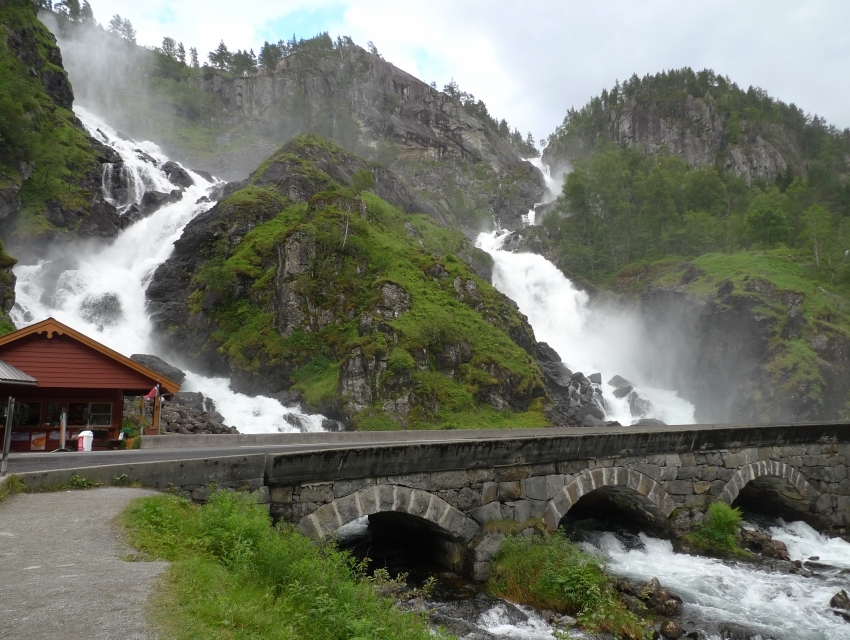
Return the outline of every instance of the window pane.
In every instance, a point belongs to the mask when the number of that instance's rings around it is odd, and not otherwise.
[[[90,424],[97,426],[111,426],[112,403],[92,403],[90,407]]]

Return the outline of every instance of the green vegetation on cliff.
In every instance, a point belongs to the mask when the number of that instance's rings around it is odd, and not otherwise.
[[[524,317],[460,258],[481,259],[460,232],[439,225],[423,214],[406,214],[367,189],[394,194],[401,187],[389,173],[316,136],[298,136],[258,168],[247,185],[228,196],[211,211],[227,226],[248,218],[262,218],[235,245],[226,238],[204,246],[205,260],[195,273],[188,311],[212,329],[208,338],[235,371],[300,391],[309,408],[345,418],[361,429],[546,426],[543,407],[546,394],[539,369],[530,354],[512,338],[523,339],[528,350],[536,344]],[[343,171],[353,172],[347,186],[330,177]],[[292,190],[307,191],[308,202],[290,201]],[[375,187],[375,175],[383,186]]]
[[[217,492],[203,508],[186,500],[168,495],[139,499],[126,510],[122,518],[132,544],[146,555],[170,561],[164,588],[155,595],[152,616],[163,631],[178,639],[201,638],[235,639],[240,638],[273,639],[350,640],[356,638],[382,640],[425,640],[448,637],[432,633],[424,617],[396,610],[391,599],[377,595],[368,581],[363,579],[361,567],[348,555],[329,544],[318,546],[286,524],[273,527],[264,505],[230,492]]]
[[[92,194],[86,183],[88,176],[99,168],[97,150],[71,110],[73,97],[54,38],[37,17],[32,2],[25,0],[11,0],[0,6],[0,95],[0,191],[6,190],[9,195],[8,202],[17,201],[8,207],[15,212],[20,205],[21,216],[17,221],[17,232],[23,236],[33,236],[52,230],[53,224],[43,215],[47,208],[70,211],[86,211],[91,204]]]

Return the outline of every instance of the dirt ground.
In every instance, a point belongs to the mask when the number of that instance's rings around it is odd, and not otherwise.
[[[18,640],[52,639],[71,640],[147,640],[155,637],[146,623],[148,601],[157,578],[168,565],[163,562],[130,562],[124,559],[133,552],[122,539],[113,520],[133,498],[154,493],[146,490],[122,488],[102,488],[82,491],[14,495],[0,505],[0,637]]]

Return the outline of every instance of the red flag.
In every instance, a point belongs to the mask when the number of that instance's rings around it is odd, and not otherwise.
[[[151,399],[157,397],[159,394],[160,386],[161,385],[157,384],[156,385],[147,395],[143,396],[146,399]]]

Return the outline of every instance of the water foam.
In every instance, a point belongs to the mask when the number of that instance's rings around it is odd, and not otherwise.
[[[846,577],[837,574],[807,577],[775,571],[749,563],[729,562],[714,559],[675,553],[670,542],[640,535],[644,548],[628,550],[612,532],[599,535],[592,545],[585,543],[590,550],[601,553],[607,560],[608,570],[613,574],[638,581],[647,581],[656,576],[662,585],[683,598],[683,617],[696,621],[698,627],[707,622],[714,626],[730,624],[745,628],[765,638],[780,640],[842,640],[848,637],[848,624],[829,610],[828,603],[836,591],[847,586]],[[850,544],[843,542],[849,555]]]
[[[123,354],[144,353],[158,354],[158,348],[145,305],[145,291],[157,267],[169,257],[186,224],[213,204],[203,201],[213,184],[201,175],[189,171],[194,183],[184,191],[182,199],[162,207],[149,216],[129,226],[111,241],[81,240],[68,243],[54,259],[16,265],[16,303],[11,313],[14,323],[19,328],[51,316]],[[235,426],[243,433],[254,433],[303,430],[285,421],[284,415],[297,414],[305,431],[321,431],[323,416],[306,416],[269,398],[253,397],[231,391],[227,380],[189,373],[183,390],[199,391],[214,399],[227,424]],[[145,192],[151,190],[168,193],[175,188],[159,168],[168,159],[154,143],[132,141],[113,129],[94,114],[76,106],[74,110],[91,135],[113,147],[121,157],[129,186],[128,195],[105,191],[104,196],[125,210],[132,204],[139,204]],[[107,166],[104,173],[116,170]]]
[[[694,424],[694,408],[691,403],[679,397],[675,391],[656,388],[642,381],[642,373],[631,359],[641,332],[637,320],[626,314],[592,309],[587,293],[577,289],[555,265],[542,256],[532,253],[513,253],[502,248],[508,231],[479,234],[476,245],[492,256],[494,262],[493,283],[496,288],[514,300],[528,319],[538,340],[545,341],[555,349],[569,368],[587,375],[600,371],[604,381],[615,375],[623,375],[634,383],[635,389],[653,405],[643,417],[659,419],[669,424]],[[602,387],[608,419],[630,425],[633,418],[628,400],[614,397],[614,387],[604,383]]]

